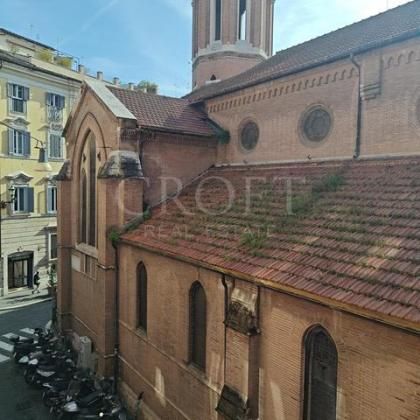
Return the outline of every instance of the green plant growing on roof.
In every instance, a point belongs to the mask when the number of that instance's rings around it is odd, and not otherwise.
[[[36,58],[38,58],[40,60],[47,62],[52,63],[54,58],[53,51],[46,49],[42,49],[36,52]]]
[[[262,227],[257,229],[249,229],[245,231],[241,235],[241,245],[242,245],[252,250],[257,250],[263,248],[266,241],[268,237],[268,229],[266,225]]]
[[[115,247],[121,239],[121,236],[124,234],[134,230],[151,217],[151,212],[149,208],[142,213],[138,216],[134,218],[124,225],[125,226],[120,227],[112,226],[108,231],[107,237],[112,243]]]
[[[64,67],[68,69],[71,69],[73,65],[73,59],[72,57],[64,56],[57,56],[59,55],[55,56],[54,61],[57,65]]]

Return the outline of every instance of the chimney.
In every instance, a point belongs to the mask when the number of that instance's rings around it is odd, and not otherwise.
[[[80,64],[78,66],[78,72],[81,74],[85,74],[86,70],[84,65]]]
[[[130,90],[134,90],[134,83],[130,82],[129,84],[128,82],[128,89]]]
[[[113,80],[113,84],[117,86],[119,86],[120,81],[118,77],[114,77]]]
[[[103,78],[103,72],[101,71],[97,71],[97,80],[101,80],[102,82]]]

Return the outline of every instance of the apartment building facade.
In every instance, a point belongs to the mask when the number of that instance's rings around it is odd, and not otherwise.
[[[0,200],[2,204],[0,217],[0,295],[5,295],[14,290],[31,285],[34,272],[39,271],[42,278],[46,273],[47,268],[56,262],[57,254],[56,214],[57,210],[57,190],[54,178],[65,159],[65,147],[62,131],[70,111],[79,95],[82,81],[89,77],[81,65],[75,71],[72,57],[58,54],[53,48],[4,29],[0,29]],[[98,77],[102,79],[102,74],[98,72]]]

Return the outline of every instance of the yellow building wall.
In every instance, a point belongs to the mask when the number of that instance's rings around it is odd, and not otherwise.
[[[0,70],[0,200],[7,201],[11,198],[8,190],[11,184],[9,176],[18,172],[23,172],[33,178],[26,184],[34,189],[34,213],[22,215],[12,214],[10,205],[1,211],[0,296],[9,293],[8,277],[10,270],[10,255],[15,255],[20,252],[33,252],[33,272],[39,270],[45,282],[47,266],[53,262],[49,257],[49,240],[51,233],[55,233],[56,221],[55,214],[48,214],[47,207],[47,192],[48,180],[59,172],[65,158],[65,150],[64,139],[62,144],[63,152],[63,159],[49,159],[50,171],[38,162],[39,152],[37,139],[43,142],[46,148],[48,144],[48,139],[51,128],[55,128],[54,133],[59,134],[64,127],[72,106],[79,95],[81,83],[77,80],[71,80],[67,77],[59,77],[39,71],[34,72],[26,68],[14,65],[6,62]],[[29,157],[10,156],[8,149],[8,128],[3,124],[24,128],[31,133],[31,152]],[[30,92],[25,114],[15,114],[9,111],[9,99],[7,95],[7,83],[16,83],[29,88]],[[55,93],[65,97],[65,104],[62,121],[58,126],[52,127],[48,120],[47,113],[46,93]],[[17,126],[14,124],[19,117],[21,124]]]

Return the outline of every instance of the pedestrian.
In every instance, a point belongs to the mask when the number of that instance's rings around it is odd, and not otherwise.
[[[40,293],[39,288],[40,284],[40,280],[39,271],[37,271],[34,276],[33,281],[34,286],[35,284],[35,288],[36,289],[32,290],[32,294],[37,293],[39,294]]]

